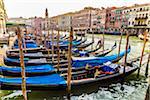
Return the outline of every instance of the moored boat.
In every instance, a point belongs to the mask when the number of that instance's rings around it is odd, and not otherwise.
[[[74,89],[77,86],[86,86],[87,84],[91,84],[97,82],[99,82],[99,85],[102,86],[106,86],[112,83],[113,82],[119,82],[123,80],[121,79],[126,77],[138,69],[138,66],[137,66],[132,63],[128,64],[125,67],[125,74],[123,70],[124,68],[124,66],[116,64],[112,64],[100,66],[95,66],[94,68],[86,70],[86,69],[72,73],[72,77],[71,84]],[[65,90],[67,87],[67,83],[65,79],[66,79],[66,74],[51,74],[49,75],[37,76],[31,77],[27,77],[26,80],[26,84],[27,90]],[[2,91],[3,90],[21,90],[21,86],[22,80],[21,78],[8,78],[2,77],[4,78],[0,78],[0,83]],[[95,73],[99,72],[98,73],[98,74]]]
[[[87,64],[93,64],[94,66],[98,64],[99,65],[104,63],[108,61],[116,61],[116,62],[120,60],[125,54],[126,51],[121,51],[119,55],[117,54],[112,55],[103,57],[80,57],[82,58],[78,57],[72,57],[72,66],[77,67],[81,66],[85,66]],[[24,60],[25,65],[29,66],[34,65],[49,64],[53,64],[55,65],[59,62],[57,61],[53,61],[53,63],[51,59],[42,58],[36,59],[32,59],[26,58],[28,59],[24,59]],[[20,62],[19,59],[14,59],[10,58],[6,57],[8,58],[4,58],[4,63],[9,66],[13,65],[16,66],[20,66]],[[66,60],[60,59],[60,64],[63,64],[69,62]],[[130,51],[130,47],[128,50],[128,54]]]

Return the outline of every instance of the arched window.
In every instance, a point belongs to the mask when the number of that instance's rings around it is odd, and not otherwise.
[[[134,21],[133,20],[132,25],[134,25]]]
[[[138,25],[140,25],[140,21],[138,21]]]

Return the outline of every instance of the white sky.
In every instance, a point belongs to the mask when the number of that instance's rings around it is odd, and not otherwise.
[[[49,12],[49,16],[54,16],[60,14],[61,14],[72,11],[76,11],[82,9],[87,6],[90,6],[99,8],[103,7],[120,6],[128,6],[133,4],[137,4],[150,3],[150,0],[4,0],[6,10],[9,18],[12,17],[32,17],[36,16],[41,17],[39,16],[44,17],[45,9],[46,8],[48,8]]]

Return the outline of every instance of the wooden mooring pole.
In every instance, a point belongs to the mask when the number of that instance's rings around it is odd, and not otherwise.
[[[137,78],[139,78],[140,71],[142,64],[144,52],[147,40],[146,39],[147,35],[147,31],[145,29],[144,36],[144,44],[142,50],[141,56],[140,63],[137,75]]]
[[[121,88],[123,91],[124,89],[123,84],[124,82],[126,69],[127,61],[127,57],[129,45],[129,33],[127,33],[126,40],[125,54],[124,63],[123,73],[122,78],[121,85],[122,83]]]
[[[148,72],[149,66],[150,56],[150,52],[148,56],[148,61],[147,61],[145,73],[145,77],[148,77]]]
[[[121,46],[122,41],[122,37],[123,35],[121,31],[121,34],[119,42],[118,55],[119,58]]]
[[[51,48],[52,56],[52,64],[54,61],[54,32],[52,27],[52,34],[51,32],[52,36],[52,50]]]
[[[49,59],[50,57],[50,42],[49,44],[50,40],[49,38],[50,38],[49,28],[48,30],[48,37],[47,35],[48,44],[47,48],[48,54]]]
[[[94,42],[94,33],[92,29],[92,42]],[[92,44],[91,50],[93,50],[94,44]]]
[[[103,44],[103,52],[104,50],[104,43],[105,39],[104,35],[105,33],[103,29],[103,38],[102,36],[103,42],[102,40]]]
[[[23,49],[22,44],[21,31],[19,25],[17,28],[18,39],[18,43],[20,51],[19,50],[20,54],[20,64],[21,68],[22,82],[22,92],[24,99],[25,100],[27,100],[27,96],[26,87],[26,81],[25,76],[26,78],[25,73],[25,69],[24,60]]]
[[[59,41],[60,35],[59,30],[58,28],[57,41],[57,53],[58,57],[57,58],[58,62],[57,67],[57,71],[59,71],[60,61],[60,54],[59,45]]]
[[[72,51],[72,47],[73,33],[73,29],[71,26],[71,30],[69,40],[68,54],[68,70],[67,83],[67,91],[68,95],[67,96],[68,100],[70,100],[71,88],[71,78],[72,74],[71,76],[72,68],[72,64],[71,66],[72,60],[71,59]]]
[[[127,57],[129,45],[129,38],[130,34],[128,33],[127,32],[126,41],[125,54],[124,64],[124,68],[123,72],[124,76],[126,71],[125,69],[127,62]]]
[[[22,40],[24,44],[24,51],[27,52],[26,49],[26,43],[25,38],[23,39]],[[25,33],[27,34],[27,27],[25,27],[25,31],[26,29]]]

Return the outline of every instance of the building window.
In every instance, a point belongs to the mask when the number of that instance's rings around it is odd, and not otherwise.
[[[132,22],[132,25],[134,25],[134,22]]]
[[[140,25],[140,21],[138,21],[138,25]]]
[[[142,8],[140,8],[140,11],[142,11]]]
[[[129,24],[130,26],[130,21]]]

